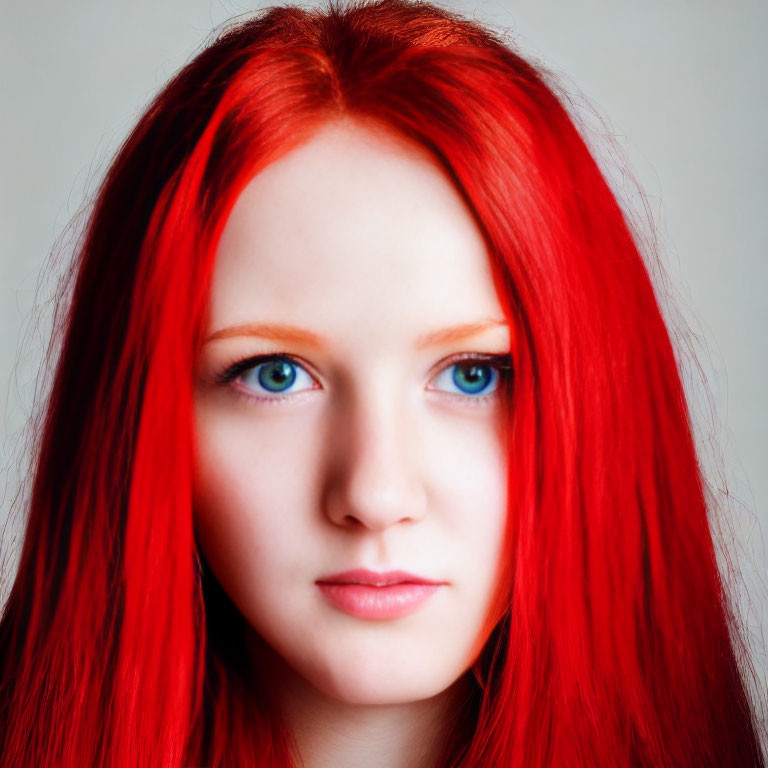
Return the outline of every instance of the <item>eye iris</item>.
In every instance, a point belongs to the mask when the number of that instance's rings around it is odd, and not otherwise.
[[[296,374],[295,367],[289,362],[283,360],[279,360],[263,364],[259,366],[258,377],[259,384],[269,391],[277,392],[282,391],[290,387],[296,379]]]
[[[491,381],[492,373],[490,366],[486,364],[469,363],[467,364],[457,364],[454,369],[453,376],[453,380],[457,387],[467,393],[475,394],[485,389]]]

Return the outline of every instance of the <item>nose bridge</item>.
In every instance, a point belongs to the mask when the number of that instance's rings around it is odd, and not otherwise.
[[[339,394],[334,421],[332,453],[335,459],[328,496],[328,516],[337,524],[361,526],[378,531],[396,523],[421,519],[426,507],[426,492],[420,476],[415,453],[417,442],[414,432],[414,414],[410,412],[405,386],[391,374],[381,372],[349,385]]]

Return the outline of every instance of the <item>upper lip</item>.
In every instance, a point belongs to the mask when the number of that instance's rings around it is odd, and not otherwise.
[[[378,572],[360,568],[324,576],[318,579],[316,583],[357,584],[375,586],[387,586],[400,583],[423,584],[444,584],[445,582],[424,578],[402,570],[394,570]]]

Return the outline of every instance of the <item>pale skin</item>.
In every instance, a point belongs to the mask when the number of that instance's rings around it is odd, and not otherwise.
[[[200,354],[195,395],[197,442],[195,521],[199,544],[215,575],[249,624],[254,667],[286,718],[305,768],[368,766],[433,766],[442,746],[443,727],[469,682],[468,675],[496,585],[507,513],[506,458],[501,427],[501,373],[484,356],[509,357],[513,338],[494,286],[483,237],[450,178],[426,150],[382,130],[347,121],[325,125],[309,141],[266,167],[246,186],[227,222],[216,255],[206,342]],[[328,602],[315,583],[321,575],[356,568],[406,571],[441,582],[434,594],[414,612],[397,618],[375,619],[352,616]],[[217,374],[240,360],[275,354],[286,356],[293,381],[285,391],[266,390],[256,362],[225,382]],[[479,375],[489,386],[466,392],[456,371]]]

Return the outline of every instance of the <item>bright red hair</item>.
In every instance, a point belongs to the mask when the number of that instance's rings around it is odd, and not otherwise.
[[[739,643],[717,565],[683,387],[651,282],[621,209],[566,111],[538,71],[482,26],[425,2],[382,0],[313,10],[277,6],[229,29],[182,70],[155,99],[121,149],[101,186],[79,256],[71,308],[44,424],[19,569],[0,626],[0,765],[129,768],[195,766],[289,766],[294,758],[287,729],[244,673],[243,621],[199,556],[194,538],[192,484],[194,452],[192,373],[204,319],[217,238],[241,189],[262,167],[304,141],[324,122],[342,118],[375,123],[423,145],[447,169],[486,239],[500,298],[516,329],[515,378],[508,405],[509,511],[506,563],[488,639],[474,667],[480,680],[446,749],[444,765],[517,767],[763,766],[755,716],[740,673]]]

